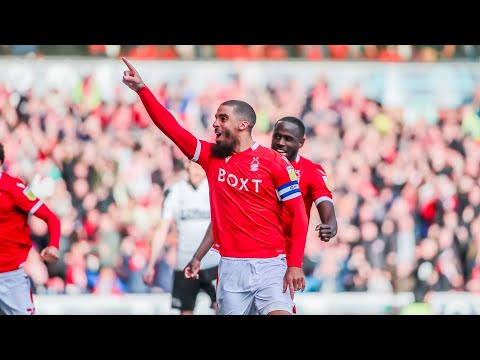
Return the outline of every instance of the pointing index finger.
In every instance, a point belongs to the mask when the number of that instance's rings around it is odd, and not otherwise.
[[[123,61],[132,73],[135,74],[136,72],[135,68],[131,64],[125,57],[122,57],[122,59]]]

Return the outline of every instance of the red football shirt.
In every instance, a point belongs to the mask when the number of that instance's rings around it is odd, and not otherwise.
[[[29,214],[34,214],[41,206],[43,202],[37,198],[30,188],[25,185],[22,180],[12,177],[5,173],[0,173],[0,272],[5,272],[18,269],[26,260],[30,249],[32,245],[30,237],[30,230],[27,223]]]
[[[199,163],[205,170],[210,186],[212,229],[215,241],[214,248],[218,250],[222,256],[230,257],[251,258],[272,257],[285,253],[285,246],[283,234],[281,216],[282,210],[281,201],[285,201],[301,196],[294,169],[285,157],[270,149],[255,143],[251,148],[223,159],[216,158],[211,156],[211,143],[199,140],[193,160]]]
[[[298,155],[297,158],[292,163],[295,169],[308,218],[308,222],[310,219],[311,210],[313,202],[316,206],[323,201],[328,201],[332,202],[332,193],[329,187],[327,175],[322,166]],[[284,214],[282,217],[285,225],[285,234],[288,238],[290,234],[286,231],[287,225],[291,220],[289,216]]]
[[[212,230],[215,241],[214,247],[225,257],[253,258],[274,257],[279,254],[287,253],[287,265],[300,267],[304,249],[307,226],[305,213],[296,217],[298,237],[295,241],[294,247],[290,246],[287,252],[282,226],[282,201],[292,200],[290,210],[300,209],[305,212],[296,175],[293,167],[285,157],[270,149],[254,144],[250,149],[223,159],[213,157],[211,151],[212,143],[199,140],[180,125],[169,111],[157,101],[155,97],[146,86],[137,92],[156,126],[170,138],[189,159],[197,162],[205,169],[209,185],[212,221]]]
[[[313,202],[316,206],[323,201],[328,201],[332,202],[332,193],[329,187],[327,175],[325,171],[321,165],[313,163],[312,161],[298,155],[294,162],[291,163],[294,166],[307,212],[308,220],[310,217],[310,212]]]

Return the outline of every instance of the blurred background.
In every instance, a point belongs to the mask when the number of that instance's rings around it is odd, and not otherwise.
[[[141,280],[149,252],[149,242],[159,223],[164,192],[171,183],[185,176],[182,153],[153,125],[137,96],[121,82],[124,66],[120,56],[128,57],[157,97],[176,117],[182,125],[203,140],[213,140],[212,122],[218,105],[229,98],[248,101],[258,113],[253,138],[269,148],[272,126],[278,118],[289,115],[300,117],[307,127],[307,140],[300,154],[322,165],[330,178],[339,227],[337,236],[327,244],[319,241],[313,229],[320,219],[313,208],[305,255],[306,293],[296,295],[298,314],[480,314],[480,113],[480,45],[0,45],[0,96],[0,140],[5,146],[6,158],[4,170],[30,184],[37,195],[62,219],[61,260],[48,268],[37,255],[48,242],[47,224],[33,216],[30,220],[33,245],[25,270],[31,278],[38,314],[176,314],[169,306],[176,241],[175,228],[170,234],[160,260],[154,287],[147,287]],[[197,314],[211,314],[206,297],[198,298]]]

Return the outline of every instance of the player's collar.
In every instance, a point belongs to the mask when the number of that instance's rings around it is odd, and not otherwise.
[[[247,153],[251,151],[255,151],[259,146],[259,142],[258,144],[255,140],[253,144],[251,147],[244,150],[236,154],[243,154]]]
[[[255,151],[259,146],[259,142],[258,144],[255,140],[253,144],[250,148],[248,148],[241,152],[237,153],[234,154],[225,158],[226,163],[233,155],[243,154],[247,154],[251,151]]]

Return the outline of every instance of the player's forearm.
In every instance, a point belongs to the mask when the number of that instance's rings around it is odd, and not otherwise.
[[[151,243],[151,249],[149,258],[148,262],[148,266],[154,266],[160,255],[166,240],[168,233],[170,223],[162,220],[159,230],[155,233]]]
[[[198,248],[193,257],[201,261],[203,258],[208,252],[212,247],[214,243],[213,233],[211,227],[211,222],[207,230],[201,243]]]
[[[323,225],[324,224],[330,225],[330,226],[332,230],[332,236],[335,236],[337,232],[337,223],[334,206],[332,202],[326,201],[324,201],[317,205],[317,209]]]
[[[192,134],[182,127],[171,113],[161,104],[158,101],[148,87],[145,86],[137,92],[141,100],[154,123],[164,134],[170,138],[189,159],[192,159],[195,153],[197,146],[197,139]]]
[[[49,246],[53,246],[58,249],[59,249],[61,226],[59,218],[44,204],[33,214],[39,218],[46,222],[48,229],[50,239]]]
[[[301,268],[304,254],[305,247],[308,228],[308,220],[303,201],[301,197],[298,197],[285,202],[284,205],[288,214],[293,220],[291,223],[291,241],[286,243],[287,265]]]

